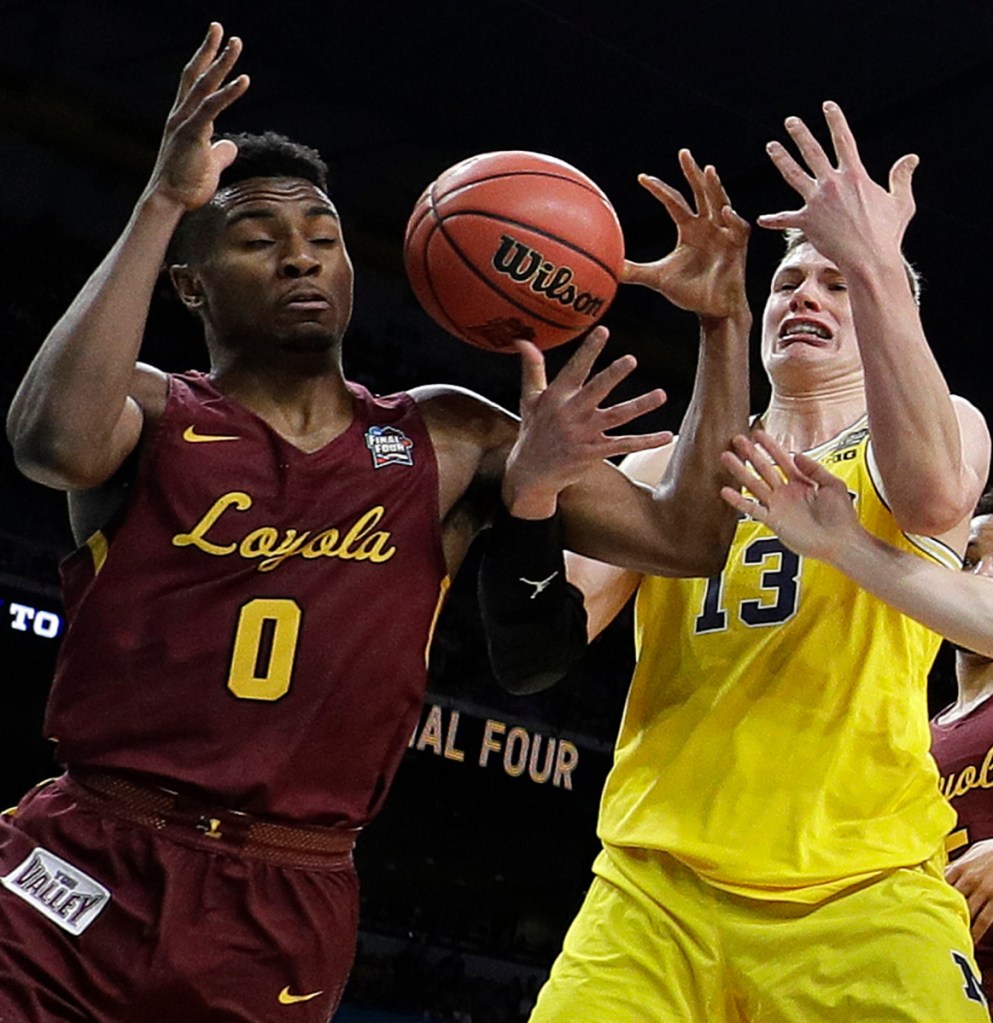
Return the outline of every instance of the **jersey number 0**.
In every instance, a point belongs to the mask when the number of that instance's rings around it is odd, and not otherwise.
[[[294,600],[287,598],[255,598],[241,607],[233,645],[227,687],[238,698],[251,700],[276,701],[290,689],[302,614],[301,609]]]

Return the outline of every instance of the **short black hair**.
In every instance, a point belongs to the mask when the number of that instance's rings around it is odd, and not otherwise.
[[[242,181],[255,177],[297,178],[306,180],[326,193],[328,178],[328,166],[317,150],[273,131],[267,131],[261,134],[237,133],[219,135],[213,141],[226,140],[233,141],[239,150],[235,159],[220,175],[218,191]],[[175,230],[166,255],[166,265],[187,262],[198,255],[197,241],[213,212],[211,204],[186,212]]]

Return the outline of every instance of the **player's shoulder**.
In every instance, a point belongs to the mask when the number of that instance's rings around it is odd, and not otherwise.
[[[631,479],[654,486],[659,482],[673,456],[678,436],[671,443],[667,445],[633,453],[625,457],[620,466],[626,475]]]
[[[164,412],[169,390],[169,374],[146,363],[139,362],[135,365],[129,390],[130,397],[140,406],[146,423],[155,421]]]
[[[467,439],[497,438],[503,442],[516,435],[519,423],[518,418],[496,403],[478,393],[457,385],[443,384],[417,386],[409,391],[410,396],[416,404],[430,431]]]

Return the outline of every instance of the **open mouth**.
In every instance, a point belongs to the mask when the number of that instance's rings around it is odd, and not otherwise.
[[[791,318],[784,322],[780,329],[779,336],[780,343],[784,347],[796,342],[801,342],[811,344],[822,344],[831,340],[833,335],[829,328],[817,321],[801,318]]]

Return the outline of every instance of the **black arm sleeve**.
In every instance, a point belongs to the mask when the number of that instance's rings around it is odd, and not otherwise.
[[[581,591],[566,581],[560,515],[542,520],[515,519],[501,506],[493,526],[487,531],[478,575],[478,595],[491,667],[499,684],[512,693],[524,694],[542,691],[560,680],[578,661],[587,648],[587,616]]]

